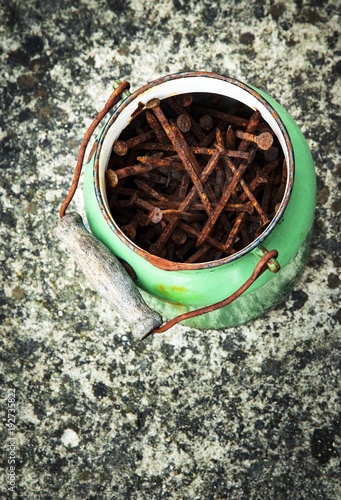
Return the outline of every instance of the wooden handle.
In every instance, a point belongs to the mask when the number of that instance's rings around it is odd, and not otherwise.
[[[75,260],[94,289],[104,297],[128,323],[134,336],[138,340],[142,339],[162,324],[162,317],[145,303],[138,289],[126,270],[119,261],[106,246],[85,229],[81,216],[73,211],[60,218],[54,228],[54,233],[69,249]]]

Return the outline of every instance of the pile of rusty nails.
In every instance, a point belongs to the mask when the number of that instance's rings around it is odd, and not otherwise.
[[[259,111],[252,112],[245,104],[235,101],[227,111],[219,109],[220,95],[208,93],[204,102],[197,103],[191,94],[183,94],[162,100],[152,99],[139,114],[122,132],[114,144],[106,173],[106,186],[110,209],[114,220],[127,237],[137,245],[152,254],[174,262],[191,263],[214,261],[233,254],[247,246],[258,237],[276,214],[284,194],[287,176],[286,162],[278,140],[269,126],[262,119]]]

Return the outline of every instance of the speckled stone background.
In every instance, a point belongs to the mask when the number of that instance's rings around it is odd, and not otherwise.
[[[340,336],[338,226],[340,203],[337,177],[340,173],[340,24],[338,0],[249,1],[53,0],[0,1],[1,120],[1,338],[1,424],[7,421],[7,404],[4,400],[9,388],[16,388],[16,492],[8,497],[24,499],[125,499],[340,500]],[[229,330],[202,332],[181,326],[137,344],[124,323],[86,283],[72,260],[63,252],[51,234],[61,201],[68,190],[80,142],[86,129],[110,94],[113,78],[128,79],[133,90],[157,77],[185,69],[207,70],[233,76],[265,90],[288,110],[304,132],[316,162],[318,197],[312,250],[307,269],[284,304],[250,324]],[[8,433],[3,425],[1,498],[7,495]],[[72,207],[82,213],[82,194],[78,192]]]

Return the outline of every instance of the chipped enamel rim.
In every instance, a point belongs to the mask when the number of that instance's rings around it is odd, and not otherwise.
[[[94,155],[94,166],[93,179],[95,192],[98,204],[106,222],[115,235],[128,247],[152,264],[161,269],[170,270],[183,270],[206,269],[220,266],[236,260],[259,247],[279,222],[288,204],[293,185],[294,173],[294,157],[291,142],[285,126],[274,108],[254,89],[235,79],[213,73],[199,71],[173,74],[165,76],[143,86],[121,102],[114,110],[113,114],[101,132]],[[271,128],[277,137],[282,148],[287,163],[287,179],[285,192],[276,215],[258,238],[236,253],[218,260],[199,263],[178,263],[154,255],[139,247],[129,240],[116,223],[111,213],[106,195],[105,176],[113,145],[121,133],[135,117],[138,111],[143,109],[145,104],[154,98],[163,99],[184,93],[210,93],[219,94],[239,101],[254,110],[259,110],[263,119]]]

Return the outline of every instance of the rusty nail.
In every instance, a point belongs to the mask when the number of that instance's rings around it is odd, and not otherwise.
[[[240,230],[240,228],[245,219],[246,213],[244,213],[246,212],[238,214],[238,215],[230,232],[225,244],[226,249],[228,249],[233,245]]]
[[[128,151],[128,147],[126,143],[126,142],[118,140],[114,144],[113,149],[116,154],[120,156],[124,156]]]
[[[186,260],[186,263],[194,263],[199,261],[210,251],[212,247],[210,245],[204,244],[206,245],[203,245],[193,254]]]
[[[176,100],[174,98],[170,98],[169,100],[169,104],[170,106],[175,112],[178,116],[183,115],[187,116],[191,123],[191,130],[196,138],[196,139],[200,141],[204,139],[205,138],[205,134],[200,127],[193,118],[188,112],[185,108],[177,104]]]
[[[268,176],[268,181],[265,186],[263,192],[263,194],[262,198],[261,205],[264,211],[268,211],[271,195],[273,188],[273,184],[274,172],[273,172]]]
[[[158,207],[164,210],[171,210],[179,215],[185,214],[192,215],[196,215],[195,213],[180,211],[180,209],[182,202],[180,201],[175,201],[167,199],[158,200]],[[245,203],[226,203],[224,210],[228,212],[244,212],[252,214],[254,209],[253,205],[250,201]],[[190,209],[196,212],[205,210],[204,206],[199,203],[193,203],[190,205]],[[219,202],[212,202],[212,207],[216,207]]]
[[[186,241],[183,245],[179,246],[175,249],[175,254],[177,258],[180,262],[183,262],[186,254],[194,247],[195,242],[194,238],[190,237],[188,237]]]
[[[223,168],[221,167],[219,163],[218,162],[216,169],[216,175],[214,189],[214,193],[217,199],[221,196],[224,182],[224,177],[225,177]]]
[[[129,148],[136,147],[137,145],[150,139],[154,136],[154,132],[153,130],[149,130],[145,132],[144,132],[133,137],[132,138],[125,141],[116,141],[114,144],[113,149],[115,153],[121,156],[123,156],[127,153]]]
[[[188,224],[184,222],[178,222],[178,227],[186,232],[187,235],[190,236],[198,237],[200,233],[199,230],[195,229],[193,226]],[[225,248],[224,244],[212,237],[208,236],[206,240],[208,244],[209,244],[217,249],[229,254],[230,252]]]
[[[189,177],[187,174],[183,174],[185,175],[182,175],[178,191],[178,196],[180,200],[183,200],[185,197],[187,193],[189,182]]]
[[[249,233],[248,233],[244,223],[242,224],[240,228],[240,232],[242,240],[243,245],[243,249],[244,248],[249,245],[250,241]]]
[[[174,253],[176,244],[173,240],[169,240],[167,243],[166,248],[166,258],[169,260],[173,260],[174,256]]]
[[[169,157],[163,158],[155,158],[148,156],[138,156],[137,158],[139,162],[140,162],[145,165],[150,165],[154,167],[155,168],[172,167],[174,169],[183,169],[183,165],[180,159],[180,158]]]
[[[193,98],[191,94],[187,93],[188,94],[183,94],[177,95],[175,99],[180,106],[187,107],[191,105],[193,101]]]
[[[149,211],[148,216],[151,222],[155,224],[161,221],[162,219],[162,212],[160,208],[156,207],[150,203],[138,197],[139,196],[135,193],[131,198],[129,201],[131,206],[132,205],[136,206],[142,208],[143,208]]]
[[[236,138],[234,130],[232,126],[230,124],[226,132],[226,137],[227,149],[229,149],[234,150],[236,146]]]
[[[190,118],[189,115],[183,113],[178,116],[176,122],[178,127],[181,132],[185,133],[187,132],[191,129],[192,123]]]
[[[108,188],[111,189],[116,187],[118,183],[118,179],[117,175],[113,170],[109,169],[107,171],[106,169],[105,175],[106,183]]]
[[[203,106],[205,106],[205,108],[214,108],[222,98],[222,95],[218,94],[210,94],[208,98],[203,102]]]
[[[187,220],[188,221],[202,221],[206,218],[201,214],[199,213],[185,212],[174,209],[170,208],[172,209],[162,209],[163,216],[170,215],[171,215],[178,218]]]
[[[264,158],[269,161],[276,161],[279,155],[279,151],[277,147],[273,146],[271,146],[268,150],[264,151]]]
[[[173,232],[171,236],[171,238],[176,244],[181,245],[185,243],[187,239],[187,235],[186,232],[178,228],[176,228]]]
[[[261,134],[257,135],[251,134],[240,130],[236,130],[235,133],[236,137],[250,141],[255,143],[260,149],[265,150],[269,150],[273,142],[273,135],[268,132],[262,132]]]
[[[244,127],[246,128],[249,122],[249,120],[221,111],[196,105],[195,104],[192,108],[200,114],[207,114],[214,118],[217,118],[226,122],[231,123],[238,126]]]
[[[154,132],[155,135],[158,141],[162,144],[166,144],[168,141],[167,135],[165,133],[159,123],[155,117],[150,111],[146,111],[146,120],[149,125]]]
[[[157,200],[168,202],[168,198],[167,198],[154,189],[148,184],[138,179],[134,179],[134,183],[145,193],[149,194],[151,197],[156,199]]]
[[[257,171],[256,177],[250,182],[249,186],[248,186],[251,193],[253,193],[259,185],[263,184],[267,182],[267,178],[263,175],[262,175],[258,172]],[[248,197],[248,195],[246,191],[244,189],[244,191],[240,196],[238,201],[240,202],[244,202]]]
[[[145,143],[140,145],[139,144],[139,149],[166,151],[174,152],[177,151],[175,146],[171,144],[149,143]],[[250,159],[250,153],[242,151],[227,149],[223,149],[221,152],[222,155],[239,158],[246,159]],[[195,154],[210,155],[214,154],[215,150],[214,148],[211,148],[199,146],[188,146],[190,151]],[[178,159],[175,155],[174,157],[170,157],[175,161]],[[167,157],[162,159],[167,160]],[[148,156],[144,158],[149,158]],[[139,159],[139,157],[136,158]]]
[[[199,119],[199,123],[202,129],[206,131],[210,131],[213,128],[214,124],[213,118],[209,115],[207,114],[203,114]]]

